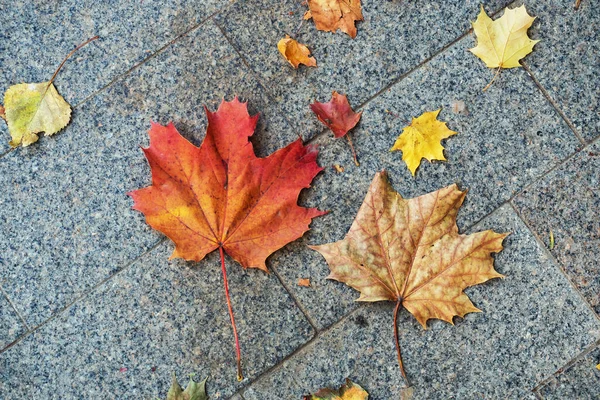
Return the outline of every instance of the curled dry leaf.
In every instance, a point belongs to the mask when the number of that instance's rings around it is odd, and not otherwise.
[[[458,133],[447,128],[446,122],[439,121],[436,119],[442,109],[424,113],[420,116],[412,119],[411,124],[404,128],[403,132],[399,136],[390,151],[402,150],[402,158],[414,177],[423,157],[429,161],[436,160],[446,160],[443,152],[445,148],[441,145],[440,141]]]
[[[310,105],[311,110],[316,114],[317,118],[331,130],[336,138],[344,136],[353,128],[355,127],[361,118],[362,112],[356,113],[351,108],[346,95],[341,95],[333,91],[331,100],[326,103],[321,103],[316,101]],[[350,137],[346,136],[351,148],[356,166],[358,164],[355,151]]]
[[[319,390],[317,393],[304,397],[304,400],[368,400],[368,394],[362,387],[348,379],[346,379],[346,383],[337,390],[327,388]]]
[[[152,171],[152,186],[128,193],[135,201],[134,209],[144,213],[148,224],[168,236],[176,244],[172,256],[200,262],[211,251],[219,249],[226,296],[235,338],[238,363],[238,378],[242,380],[239,344],[229,297],[224,256],[224,251],[246,268],[257,268],[267,272],[265,261],[270,254],[303,235],[307,231],[312,218],[325,214],[315,208],[305,208],[298,205],[297,200],[301,189],[309,187],[312,180],[322,169],[316,164],[317,150],[313,145],[304,146],[300,139],[264,158],[257,158],[248,139],[254,132],[259,115],[250,117],[246,104],[235,99],[230,102],[223,101],[215,113],[206,110],[208,121],[207,133],[199,149],[181,136],[172,124],[165,126],[153,123],[149,132],[150,147],[143,149]]]
[[[175,373],[173,373],[172,378],[172,384],[170,389],[168,392],[166,400],[208,400],[208,397],[206,393],[206,385],[207,377],[202,382],[198,383],[194,381],[191,377],[185,390],[183,390],[177,381]]]
[[[286,35],[286,37],[280,40],[277,45],[278,49],[285,59],[296,69],[301,64],[308,66],[315,67],[317,66],[316,61],[314,57],[310,57],[310,51],[305,45],[300,43]]]
[[[304,19],[313,19],[318,30],[335,32],[339,29],[346,33],[354,39],[358,33],[355,25],[355,21],[362,21],[363,19],[360,0],[308,0],[309,11],[305,12]]]
[[[387,300],[396,302],[394,317],[394,329],[399,363],[404,376],[397,335],[396,319],[400,306],[406,308],[426,330],[428,320],[434,318],[453,323],[453,317],[480,311],[471,302],[463,290],[470,286],[503,276],[494,270],[492,254],[502,250],[502,241],[508,235],[496,233],[490,230],[467,235],[459,234],[455,219],[466,194],[453,185],[416,198],[405,200],[390,186],[385,172],[379,172],[375,177],[352,225],[346,237],[338,242],[310,247],[323,255],[332,271],[328,278],[345,283],[362,293],[357,301],[375,302]]]

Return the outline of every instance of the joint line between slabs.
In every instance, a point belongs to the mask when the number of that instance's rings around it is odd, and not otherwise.
[[[302,352],[309,347],[324,335],[335,328],[340,325],[350,317],[364,307],[367,304],[360,304],[358,307],[345,314],[338,320],[327,327],[319,331],[310,339],[282,359],[276,364],[262,372],[258,374],[255,378],[250,381],[246,387],[242,388],[233,394],[238,394],[243,397],[243,393],[245,393],[251,385],[270,375],[283,367],[284,364],[294,357]]]
[[[509,202],[509,203],[516,214],[533,236],[535,239],[538,245],[549,260],[554,263],[562,273],[563,277],[567,280],[572,289],[578,296],[582,302],[585,308],[586,308],[590,311],[597,321],[600,321],[600,316],[598,316],[585,297],[575,285],[570,278],[564,269],[562,265],[556,258],[548,248],[544,242],[530,225],[528,221],[521,214],[513,202]]]
[[[277,270],[274,268],[272,268],[273,273],[277,278],[284,289],[288,294],[294,302],[298,308],[307,320],[313,329],[315,333],[313,336],[315,336],[319,330],[315,322],[312,318],[299,300],[292,292],[288,286],[281,277]]]
[[[65,306],[58,310],[46,320],[35,326],[27,331],[15,340],[0,350],[0,355],[26,338],[30,335],[54,320],[58,318],[72,306],[89,297],[98,289],[106,283],[110,281],[115,277],[123,272],[140,259],[159,247],[162,243],[166,241],[166,238],[161,238],[160,240],[132,260],[127,262],[125,265],[113,274],[102,280],[75,298]]]
[[[0,286],[0,294],[4,295],[4,296],[19,318],[26,328],[26,332],[30,330],[30,327],[26,320],[20,312],[19,310],[11,299],[3,288],[1,283]]]
[[[552,379],[563,374],[571,367],[576,363],[581,360],[586,356],[596,349],[600,347],[600,340],[598,340],[591,345],[587,346],[584,350],[567,362],[557,370],[549,376],[538,383],[537,386],[532,389],[533,393],[539,394],[539,399],[543,399],[543,396],[538,391],[550,383]]]
[[[540,82],[535,76],[527,63],[524,60],[521,64],[531,79],[541,92],[543,95],[567,125],[576,137],[584,146],[588,143],[578,131],[574,124],[568,117],[565,112],[561,109],[557,102],[552,98],[548,91],[544,88]]]

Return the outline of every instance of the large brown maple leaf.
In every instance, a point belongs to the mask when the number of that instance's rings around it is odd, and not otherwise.
[[[479,311],[463,291],[467,287],[503,276],[494,270],[491,253],[502,251],[502,241],[508,234],[499,234],[490,230],[469,235],[460,235],[456,223],[456,216],[466,194],[453,185],[416,198],[405,200],[390,186],[385,172],[379,172],[374,178],[367,195],[346,237],[338,242],[312,247],[324,256],[331,270],[329,278],[345,283],[361,292],[358,301],[372,302],[384,300],[395,301],[394,328],[398,358],[402,374],[406,378],[402,365],[397,335],[397,314],[401,305],[414,315],[420,324],[425,328],[428,319],[437,318],[453,324],[453,317]]]
[[[325,213],[313,208],[300,207],[297,202],[300,191],[309,187],[312,180],[322,169],[316,164],[317,151],[314,146],[305,146],[298,140],[265,158],[257,158],[248,139],[254,132],[259,115],[249,116],[246,105],[236,98],[230,102],[223,101],[215,113],[206,110],[208,122],[206,135],[201,146],[196,147],[180,135],[172,124],[165,126],[153,123],[149,133],[151,146],[143,149],[152,171],[152,186],[128,193],[135,201],[134,208],[145,214],[147,223],[173,240],[176,246],[172,256],[200,262],[209,252],[219,249],[227,300],[235,338],[238,363],[238,378],[242,379],[239,344],[229,297],[224,257],[225,251],[245,268],[258,268],[267,272],[265,261],[270,254],[303,235],[308,230],[311,219]]]

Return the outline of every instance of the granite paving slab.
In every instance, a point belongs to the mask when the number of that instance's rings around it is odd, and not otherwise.
[[[353,301],[357,296],[343,286],[325,279],[329,271],[323,259],[317,253],[297,251],[305,244],[321,244],[342,239],[351,225],[376,171],[387,169],[393,186],[405,197],[415,197],[455,183],[470,191],[458,217],[459,228],[465,229],[508,200],[533,180],[573,153],[580,144],[576,137],[522,69],[507,70],[486,92],[481,92],[494,73],[466,50],[475,44],[472,37],[460,41],[366,105],[359,125],[351,133],[361,166],[354,166],[348,144],[344,139],[335,139],[329,132],[313,141],[321,147],[319,162],[326,170],[314,180],[313,189],[302,198],[307,205],[331,211],[328,215],[315,219],[309,232],[297,244],[273,256],[270,262],[299,299],[317,325],[322,328],[332,323],[354,307]],[[389,152],[396,138],[413,117],[442,107],[439,118],[458,134],[444,141],[447,162],[422,162],[414,178],[403,161],[401,152]],[[297,278],[312,278],[313,288],[297,287]],[[467,109],[457,114],[453,104],[460,100]],[[331,164],[341,164],[345,169],[344,173],[336,173]]]
[[[581,1],[579,10],[574,10],[572,4],[567,2],[534,0],[525,2],[529,13],[537,17],[531,31],[533,36],[541,39],[534,52],[524,60],[541,84],[573,123],[578,131],[588,141],[600,135],[600,83],[598,79],[600,44],[600,10],[593,1]]]
[[[424,330],[404,309],[399,315],[399,333],[405,367],[413,387],[412,399],[437,399],[526,398],[537,383],[600,338],[600,323],[591,310],[582,303],[578,294],[510,206],[505,205],[475,226],[474,230],[492,229],[512,234],[504,241],[505,249],[495,257],[495,268],[507,277],[469,288],[467,292],[472,302],[484,312],[468,314],[465,319],[455,318],[455,326],[439,321],[429,322],[429,330]],[[323,387],[339,385],[348,376],[369,391],[373,400],[398,398],[403,385],[397,363],[393,340],[393,303],[365,304],[341,322],[319,335],[317,339],[287,360],[276,370],[260,379],[243,392],[245,400],[294,399]]]
[[[0,175],[0,204],[0,246],[3,250],[0,267],[5,290],[29,323],[35,326],[141,254],[163,237],[147,226],[141,213],[131,210],[132,200],[126,196],[127,192],[150,184],[150,172],[139,146],[148,144],[147,133],[151,120],[165,124],[172,120],[180,131],[197,144],[204,135],[206,119],[203,104],[215,110],[223,98],[232,99],[236,93],[249,102],[252,113],[263,113],[255,142],[258,154],[270,152],[282,142],[289,142],[297,138],[275,107],[267,104],[268,100],[260,87],[215,25],[209,22],[136,70],[122,82],[117,83],[76,110],[72,122],[65,130],[50,138],[43,138],[35,145],[12,152],[0,160],[0,170],[14,172]]]
[[[515,205],[541,241],[550,247],[550,231],[554,232],[554,248],[550,251],[557,259],[569,278],[580,291],[596,312],[600,315],[600,268],[597,258],[600,242],[600,144],[597,143],[584,149],[572,159],[562,165],[539,182],[528,188],[514,200]]]
[[[0,14],[0,92],[4,92],[10,85],[23,82],[39,82],[48,80],[65,56],[78,44],[96,35],[102,37],[76,54],[63,69],[55,81],[58,90],[70,104],[75,105],[165,45],[229,3],[227,0],[205,0],[201,2],[190,0],[97,1],[91,0],[44,1],[44,0],[5,3]]]
[[[71,307],[59,316],[0,355],[0,392],[5,400],[29,398],[50,399],[146,399],[165,398],[171,383],[171,373],[175,371],[181,380],[194,372],[197,379],[208,377],[207,390],[211,399],[228,399],[235,391],[262,372],[274,365],[312,337],[313,329],[275,276],[258,270],[245,270],[227,258],[229,287],[240,339],[246,381],[238,383],[236,376],[235,347],[224,293],[218,252],[214,252],[198,264],[168,259],[173,250],[172,244],[165,241],[101,287],[95,293]]]
[[[540,388],[539,391],[544,400],[581,399],[593,399],[597,398],[600,391],[600,371],[597,367],[600,363],[600,349],[597,348],[567,367],[556,373],[552,380],[547,384]]]
[[[0,348],[3,348],[15,340],[20,335],[26,331],[26,327],[19,317],[7,298],[0,292]]]
[[[437,52],[469,30],[479,11],[482,2],[490,13],[500,9],[509,1],[499,0],[488,1],[472,0],[451,2],[427,1],[416,2],[393,0],[379,1],[367,0],[362,2],[364,21],[358,23],[358,33],[355,40],[340,32],[335,34],[316,30],[313,21],[301,22],[307,7],[297,0],[240,0],[224,12],[217,15],[216,20],[227,36],[248,61],[251,68],[256,72],[302,136],[308,138],[321,131],[322,127],[309,108],[309,104],[317,100],[321,102],[329,101],[333,90],[348,95],[350,103],[354,106],[361,104],[403,74]],[[287,34],[308,46],[317,61],[318,68],[301,67],[295,71],[277,51],[277,42]]]

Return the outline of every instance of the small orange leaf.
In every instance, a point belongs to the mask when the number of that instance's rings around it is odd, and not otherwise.
[[[346,379],[346,383],[337,390],[327,388],[319,390],[317,393],[304,397],[304,400],[367,400],[369,396],[367,392],[360,386],[349,379]]]
[[[317,30],[335,32],[339,29],[346,33],[354,39],[358,33],[355,25],[355,21],[362,21],[363,19],[360,0],[308,0],[309,11],[305,12],[304,19],[314,19]]]
[[[308,278],[299,278],[298,281],[298,286],[305,287],[310,287],[311,285],[310,279]]]
[[[305,45],[300,43],[286,35],[286,37],[280,40],[277,45],[278,49],[283,56],[294,68],[298,68],[299,64],[303,64],[310,67],[317,67],[316,61],[314,57],[310,57],[310,51]]]

